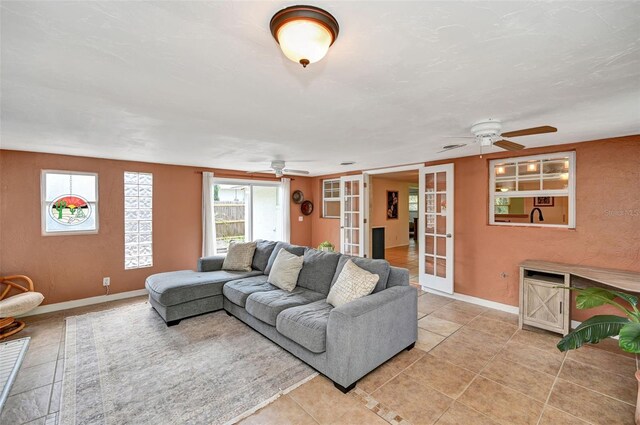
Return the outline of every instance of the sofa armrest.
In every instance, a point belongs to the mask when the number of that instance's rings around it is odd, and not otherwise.
[[[220,255],[214,255],[216,256],[202,257],[198,260],[197,271],[200,272],[207,272],[221,270],[225,257],[226,256]]]
[[[328,376],[340,385],[347,387],[402,350],[414,343],[417,339],[417,289],[411,286],[395,286],[335,308],[330,313],[327,325],[327,362],[329,366]]]

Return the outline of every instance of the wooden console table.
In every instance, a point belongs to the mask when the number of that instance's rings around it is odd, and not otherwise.
[[[627,292],[640,293],[640,273],[611,269],[534,260],[525,260],[520,266],[519,328],[528,325],[560,333],[566,335],[570,330],[570,290],[557,287],[581,287],[596,286],[619,289]]]

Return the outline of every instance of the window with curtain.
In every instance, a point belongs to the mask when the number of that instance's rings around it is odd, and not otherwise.
[[[282,184],[278,182],[251,182],[239,180],[219,179],[214,179],[213,202],[216,241],[215,246],[215,254],[226,254],[229,244],[233,241],[245,242],[257,239],[278,240],[283,240],[285,222]]]

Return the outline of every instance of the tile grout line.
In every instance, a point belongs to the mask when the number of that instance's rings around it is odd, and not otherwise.
[[[538,425],[540,425],[544,412],[544,411],[549,404],[548,404],[552,394],[554,388],[559,378],[559,376],[564,366],[567,357],[567,353],[565,353],[560,368],[559,368],[553,383],[547,396],[546,400],[543,405],[543,408],[540,414],[536,423]],[[561,409],[558,410],[560,410],[564,412],[565,411]]]

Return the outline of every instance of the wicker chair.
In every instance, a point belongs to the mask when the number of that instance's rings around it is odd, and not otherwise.
[[[0,340],[15,334],[20,331],[25,327],[25,323],[14,319],[14,316],[24,314],[40,305],[45,297],[42,294],[34,291],[34,286],[33,282],[29,277],[22,275],[13,275],[0,278]],[[17,290],[17,294],[9,296],[12,289]],[[15,281],[25,281],[21,285]]]

